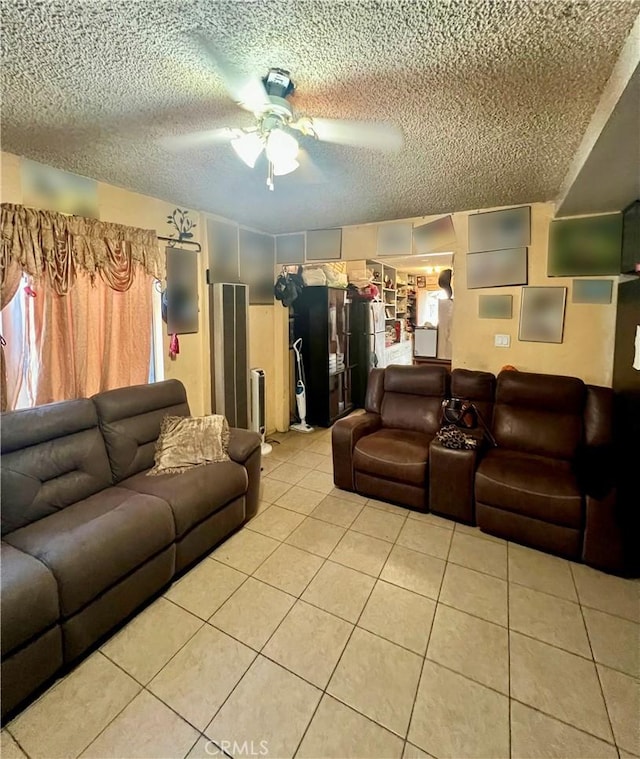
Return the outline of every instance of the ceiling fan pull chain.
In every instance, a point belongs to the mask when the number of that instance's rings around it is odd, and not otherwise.
[[[270,160],[268,163],[268,170],[267,185],[270,191],[274,191],[274,168],[273,164]]]

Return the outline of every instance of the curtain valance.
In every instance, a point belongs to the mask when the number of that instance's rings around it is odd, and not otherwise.
[[[77,270],[82,269],[94,278],[97,273],[114,290],[125,291],[131,287],[136,267],[141,266],[146,273],[158,279],[164,278],[164,254],[160,249],[155,231],[142,229],[44,210],[35,209],[15,204],[3,203],[0,207],[1,248],[0,253],[0,286],[5,290],[5,284],[14,279],[17,272],[28,274],[37,280],[45,279],[57,294],[65,295],[73,284]]]

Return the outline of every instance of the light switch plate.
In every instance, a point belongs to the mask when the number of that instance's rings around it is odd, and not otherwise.
[[[506,334],[496,334],[494,337],[494,345],[497,347],[510,347],[510,336]]]

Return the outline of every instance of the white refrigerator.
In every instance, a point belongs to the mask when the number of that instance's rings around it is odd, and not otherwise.
[[[384,303],[373,301],[369,303],[370,314],[368,319],[369,327],[370,365],[370,368],[383,368],[385,365],[385,312]]]

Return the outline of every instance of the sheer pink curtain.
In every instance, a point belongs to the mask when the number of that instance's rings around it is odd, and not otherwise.
[[[151,345],[152,303],[152,278],[139,267],[129,290],[122,292],[113,290],[98,276],[93,285],[87,272],[79,271],[73,286],[66,295],[59,295],[46,285],[33,285],[37,293],[35,298],[28,297],[21,288],[16,297],[24,300],[14,303],[3,313],[2,326],[7,344],[7,395],[9,407],[38,405],[55,401],[89,396],[97,392],[118,387],[144,383],[148,380]]]

